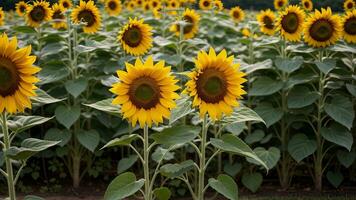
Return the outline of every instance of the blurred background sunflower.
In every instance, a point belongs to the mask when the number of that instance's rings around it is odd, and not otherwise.
[[[54,29],[58,29],[67,28],[67,25],[65,15],[64,16],[65,9],[61,4],[55,3],[54,5],[53,3],[52,9],[53,13],[52,18],[54,21],[52,24],[52,26]]]
[[[84,21],[85,25],[83,27],[83,31],[86,33],[93,33],[97,32],[100,28],[101,24],[101,17],[99,9],[96,6],[93,1],[83,2],[85,1],[80,1],[80,4],[75,8],[73,10],[71,14],[72,21],[77,24]]]
[[[187,8],[184,12],[182,16],[182,20],[183,20],[188,24],[184,25],[183,30],[184,38],[187,39],[193,38],[198,31],[199,29],[199,24],[200,16],[199,14],[195,12],[195,10]],[[171,26],[170,30],[176,34],[178,37],[180,34],[180,24],[175,24]]]
[[[58,3],[64,7],[62,8],[68,9],[72,7],[72,3],[71,0],[59,0]]]
[[[356,43],[356,9],[355,9],[351,11],[347,11],[345,14],[345,16],[343,16],[342,21],[343,37],[345,40],[346,41],[350,43]]]
[[[40,0],[42,1],[36,1],[31,5],[28,6],[26,12],[26,20],[28,25],[32,27],[39,27],[42,22],[49,21],[51,20],[52,12],[52,8],[51,10],[50,5],[48,2],[44,1]]]
[[[122,5],[120,0],[106,0],[105,3],[105,9],[107,13],[111,16],[116,16],[120,14],[122,9]]]
[[[22,1],[21,1],[17,3],[16,2],[15,10],[16,8],[16,13],[20,16],[24,16],[26,12],[28,5],[26,2]]]
[[[261,11],[260,12],[256,17],[258,22],[259,23],[261,32],[268,35],[273,35],[275,32],[275,27],[274,22],[275,24],[275,18],[276,18],[274,13],[269,9]]]
[[[294,5],[289,5],[291,6],[286,7],[283,11],[279,13],[279,16],[276,22],[277,31],[280,31],[280,35],[284,38],[289,41],[294,41],[292,42],[300,41],[302,34],[304,21],[305,19],[305,14],[303,10],[298,6]]]
[[[235,22],[238,23],[244,20],[245,16],[245,14],[243,10],[238,6],[231,8],[230,11],[230,15]]]
[[[283,8],[288,5],[288,0],[274,0],[274,8],[277,10],[279,10]]]
[[[310,0],[303,0],[301,1],[302,7],[303,9],[307,11],[312,11],[313,9],[313,2]]]
[[[4,23],[5,19],[5,13],[0,6],[0,25],[1,27]]]

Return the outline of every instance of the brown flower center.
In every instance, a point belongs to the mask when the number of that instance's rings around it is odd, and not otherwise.
[[[278,7],[282,7],[284,5],[283,1],[278,1],[277,3]]]
[[[347,5],[348,10],[349,9],[353,8],[353,6],[354,6],[352,2],[349,2]]]
[[[4,57],[0,57],[0,96],[4,96],[2,97],[13,95],[18,88],[19,86],[20,77],[19,76],[14,63],[9,59]]]
[[[69,3],[67,2],[63,2],[62,6],[65,8],[69,8]]]
[[[115,10],[117,7],[117,6],[116,2],[112,1],[111,0],[108,4],[108,6],[111,10]]]
[[[264,26],[268,29],[273,29],[274,28],[273,21],[269,16],[265,16],[263,19]]]
[[[159,103],[160,95],[160,89],[158,85],[154,79],[150,77],[144,76],[143,76],[134,80],[129,90],[129,97],[131,102],[138,108],[150,109],[154,107]]]
[[[59,11],[55,11],[53,14],[52,18],[55,19],[64,19],[64,16],[61,11],[57,10]]]
[[[356,35],[356,17],[352,17],[348,19],[347,19],[344,25],[344,29],[346,33],[352,35]]]
[[[41,6],[37,6],[33,8],[30,12],[31,19],[36,22],[40,22],[44,20],[45,16],[45,12],[46,12],[44,8]]]
[[[25,12],[26,8],[24,5],[21,5],[19,9],[21,13]]]
[[[308,9],[309,9],[310,5],[310,3],[308,2],[304,2],[304,7]]]
[[[281,23],[283,30],[289,33],[295,33],[297,31],[299,23],[299,21],[298,17],[296,13],[288,13],[287,15],[283,16]]]
[[[204,7],[209,7],[210,6],[210,2],[208,1],[204,1],[203,4]]]
[[[125,31],[123,35],[123,39],[127,45],[128,44],[131,47],[135,47],[139,46],[142,40],[142,34],[140,28],[137,26],[132,26],[127,30]]]
[[[239,11],[235,11],[234,10],[233,15],[235,19],[239,19],[240,15],[240,12]]]
[[[158,3],[154,1],[152,4],[152,5],[155,9],[158,5]]]
[[[188,24],[185,25],[183,29],[183,33],[186,34],[190,33],[193,29],[194,25],[194,21],[192,17],[186,15],[186,16],[183,17],[183,20],[187,22]],[[180,26],[181,25],[177,24],[177,30],[180,31]]]
[[[329,40],[333,35],[334,30],[333,25],[331,22],[326,19],[320,19],[316,21],[315,21],[310,28],[309,32],[311,37],[315,40],[321,42],[323,42]]]
[[[84,11],[80,11],[80,13],[78,15],[78,19],[82,20],[84,22],[88,25],[85,25],[88,27],[92,26],[95,22],[96,20],[94,14],[93,15],[92,11],[88,10],[82,10]]]
[[[208,103],[217,103],[224,99],[225,96],[227,92],[227,82],[224,76],[224,73],[216,69],[212,68],[207,68],[198,76],[197,81],[197,92],[199,97],[204,101]]]

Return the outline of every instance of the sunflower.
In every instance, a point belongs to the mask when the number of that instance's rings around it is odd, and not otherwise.
[[[241,31],[242,35],[245,37],[250,37],[251,36],[251,32],[249,28],[243,28]]]
[[[212,9],[213,5],[213,4],[212,0],[199,0],[199,8],[203,10],[208,10]]]
[[[308,11],[312,11],[313,7],[313,3],[312,0],[302,0],[301,3],[304,10]]]
[[[34,90],[38,88],[34,84],[40,80],[33,75],[41,70],[39,67],[33,66],[33,64],[36,60],[36,56],[30,56],[31,50],[31,45],[17,50],[17,38],[15,37],[9,40],[6,34],[0,35],[0,113],[5,111],[9,113],[23,112],[27,108],[31,108],[31,104],[30,97],[36,96]]]
[[[19,16],[24,16],[26,12],[28,5],[28,4],[23,1],[19,1],[21,2],[16,3],[16,11]]]
[[[132,126],[135,126],[138,121],[141,127],[147,125],[150,127],[154,122],[157,125],[163,122],[164,118],[168,119],[170,116],[170,110],[176,106],[175,99],[179,99],[179,95],[175,92],[180,88],[175,84],[179,81],[171,74],[171,68],[166,66],[164,61],[160,61],[154,65],[153,56],[149,56],[143,64],[139,58],[136,59],[135,66],[126,62],[126,71],[117,71],[120,82],[114,84],[110,91],[118,96],[111,102],[115,105],[121,105],[121,111],[124,118],[131,122]]]
[[[243,78],[245,74],[239,70],[239,64],[233,64],[234,56],[227,57],[227,54],[225,50],[221,51],[217,56],[214,49],[210,48],[209,54],[204,51],[199,52],[197,58],[194,60],[195,64],[195,70],[187,75],[190,79],[186,84],[185,93],[188,93],[193,99],[193,107],[199,107],[200,113],[200,117],[203,118],[207,112],[212,120],[217,120],[221,118],[223,114],[230,115],[233,111],[233,107],[239,106],[238,99],[240,99],[242,95],[247,93],[243,89],[242,84],[247,80]]]
[[[143,9],[143,11],[147,12],[151,10],[151,6],[150,2],[146,1],[148,2],[144,2],[142,7]]]
[[[177,11],[176,11],[180,6],[180,1],[174,0],[169,0],[167,3],[167,8],[171,10],[170,12],[167,12],[172,15],[176,15],[177,13]]]
[[[347,11],[345,14],[345,15],[342,20],[343,36],[344,40],[350,43],[356,43],[356,9],[352,10],[354,11]]]
[[[52,7],[53,12],[52,19],[57,21],[55,21],[53,22],[52,27],[55,29],[67,28],[67,24],[65,20],[65,14],[64,16],[65,9],[61,4],[55,3]]]
[[[198,31],[199,27],[199,25],[200,15],[198,14],[192,9],[187,8],[183,14],[182,19],[183,20],[187,22],[188,24],[183,27],[184,38],[187,39],[193,38]],[[178,24],[173,24],[170,30],[176,34],[178,37],[180,34],[180,25]]]
[[[142,0],[135,0],[136,2],[136,6],[140,8],[143,6],[144,1]]]
[[[119,32],[118,39],[121,43],[123,47],[124,50],[128,53],[135,56],[139,56],[145,54],[152,46],[152,28],[149,24],[145,24],[143,19],[139,20],[130,18],[129,23],[125,25],[123,29]]]
[[[128,2],[126,7],[128,11],[132,11],[136,8],[136,4],[135,1],[132,1]]]
[[[157,10],[161,9],[162,5],[160,0],[151,0],[150,2],[149,0],[150,6],[152,9],[153,10]]]
[[[245,14],[243,10],[238,6],[231,8],[230,13],[230,15],[235,22],[237,23],[243,21],[245,17]]]
[[[62,8],[68,9],[72,7],[72,3],[71,0],[59,0],[58,3],[64,7]]]
[[[4,23],[5,15],[5,13],[2,9],[2,7],[0,7],[0,25],[1,27]]]
[[[107,13],[111,16],[116,16],[120,14],[122,9],[121,1],[119,0],[106,0],[105,3],[105,9]]]
[[[302,35],[304,19],[305,19],[305,14],[303,10],[298,6],[294,5],[289,5],[284,11],[280,12],[279,16],[276,23],[277,30],[280,31],[281,36],[287,40],[290,41],[297,42],[295,41],[300,41],[300,39]]]
[[[344,6],[344,10],[346,11],[353,10],[354,9],[356,5],[354,1],[355,0],[345,0],[343,6]]]
[[[223,11],[224,10],[224,6],[221,0],[215,0],[214,2],[214,6],[215,6],[217,11]]]
[[[307,44],[314,47],[325,47],[336,43],[340,37],[342,33],[342,29],[341,20],[338,15],[333,15],[330,8],[324,9],[322,7],[321,12],[317,10],[306,20],[304,27],[304,39]]]
[[[261,32],[268,35],[273,35],[275,31],[274,20],[275,22],[275,14],[269,9],[267,10],[261,11],[257,16],[257,20],[259,23]]]
[[[49,7],[50,5],[48,2],[44,1],[40,0],[42,1],[38,1],[34,2],[34,4],[27,7],[26,14],[26,20],[28,25],[32,27],[38,27],[42,22],[51,20],[52,12],[51,8]]]
[[[100,27],[101,23],[101,17],[99,9],[96,7],[93,1],[83,2],[85,1],[80,1],[80,4],[75,8],[74,8],[72,13],[71,14],[72,21],[77,24],[82,21],[87,24],[83,26],[83,31],[86,33],[94,33],[98,31]]]
[[[288,4],[288,0],[274,0],[274,8],[277,10],[279,10],[286,6]]]

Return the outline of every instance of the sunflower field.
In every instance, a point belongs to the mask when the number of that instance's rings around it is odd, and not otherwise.
[[[61,194],[58,199],[71,199],[65,196],[95,195],[95,199],[113,200],[128,199],[160,200],[177,199],[203,200],[208,199],[244,199],[246,195],[268,196],[295,193],[330,194],[356,200],[356,128],[355,124],[356,92],[356,1],[346,0],[334,12],[328,5],[321,7],[311,0],[292,1],[284,0],[272,0],[274,7],[258,10],[248,10],[238,5],[226,8],[221,0],[65,0],[53,1],[39,0],[34,1],[14,1],[12,10],[0,8],[0,199],[15,199],[38,200],[50,198],[52,194]]]

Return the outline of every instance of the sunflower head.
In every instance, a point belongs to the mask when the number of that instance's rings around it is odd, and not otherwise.
[[[313,7],[313,3],[312,0],[302,0],[301,3],[303,9],[307,11],[312,11]]]
[[[91,34],[96,32],[99,30],[101,23],[101,17],[99,9],[96,6],[93,1],[89,0],[91,1],[86,2],[84,1],[80,1],[80,4],[75,8],[74,8],[72,13],[71,14],[72,21],[77,24],[84,21],[85,25],[83,26],[83,30],[85,33],[89,33]]]
[[[119,0],[106,0],[105,3],[105,9],[107,13],[111,16],[116,16],[120,14],[122,9],[121,1]]]
[[[54,21],[52,25],[53,28],[56,29],[67,28],[67,24],[65,20],[65,14],[64,16],[65,9],[61,4],[55,3],[54,5],[53,3],[52,9],[53,13],[52,18]]]
[[[274,0],[274,8],[277,10],[279,10],[283,8],[288,5],[288,0]]]
[[[352,10],[354,11],[347,11],[345,14],[345,15],[342,20],[343,38],[344,38],[346,42],[353,43],[355,44],[356,42],[356,9]]]
[[[27,108],[31,108],[31,104],[30,97],[36,96],[34,90],[38,88],[34,84],[40,80],[33,75],[40,71],[40,67],[33,66],[33,64],[36,60],[36,56],[31,56],[31,45],[17,50],[17,38],[15,37],[9,40],[6,34],[0,35],[0,113],[5,112],[11,113],[22,112]]]
[[[227,57],[227,54],[225,50],[221,51],[217,56],[214,49],[210,48],[209,54],[204,51],[199,52],[197,58],[194,60],[195,64],[195,69],[188,74],[189,79],[186,84],[186,88],[184,92],[189,94],[193,99],[193,106],[199,108],[200,116],[202,119],[208,112],[208,114],[212,120],[219,120],[224,115],[229,115],[233,112],[233,108],[239,106],[238,100],[246,93],[243,89],[242,84],[247,80],[243,78],[245,74],[239,70],[239,64],[233,64],[234,56]]]
[[[220,0],[215,0],[214,3],[215,9],[218,11],[223,11],[224,10],[224,6],[222,1]]]
[[[145,54],[152,46],[152,28],[149,24],[145,24],[143,19],[139,20],[130,18],[129,21],[119,33],[118,37],[118,41],[122,44],[123,49],[128,53],[135,56],[139,56]]]
[[[241,30],[241,34],[245,37],[250,37],[251,36],[251,32],[249,28],[244,28]]]
[[[177,10],[181,6],[180,1],[176,0],[168,0],[170,1],[166,2],[167,4],[167,8],[170,10],[172,10],[167,13],[171,15],[176,15],[177,13],[176,9]]]
[[[151,10],[151,6],[150,2],[144,2],[142,7],[143,9],[143,11],[147,12]]]
[[[199,26],[200,16],[199,14],[195,12],[195,10],[187,8],[184,12],[182,18],[187,24],[183,27],[183,31],[184,37],[185,39],[189,39],[193,38],[198,31],[199,30]],[[180,30],[181,28],[179,24],[175,24],[169,29],[173,32],[178,36],[180,35]]]
[[[0,25],[1,27],[4,23],[5,15],[5,13],[2,9],[2,7],[0,7]]]
[[[150,6],[152,9],[153,10],[160,10],[162,6],[162,5],[161,1],[157,0],[151,0],[150,2],[149,0]]]
[[[326,47],[336,43],[340,37],[342,32],[342,28],[341,21],[340,17],[337,15],[333,15],[330,8],[324,9],[322,7],[321,11],[316,10],[306,21],[303,29],[304,33],[304,39],[307,44],[314,47]]]
[[[72,7],[72,3],[71,0],[59,0],[58,3],[60,5],[65,9],[68,9]]]
[[[136,7],[137,6],[135,1],[129,1],[126,6],[126,9],[129,11],[133,11]]]
[[[275,20],[275,14],[269,9],[267,10],[261,11],[257,16],[257,20],[260,26],[260,30],[265,34],[270,35],[274,35],[275,31],[275,24],[274,26]]]
[[[45,1],[40,0],[42,1],[37,1],[33,3],[33,5],[28,6],[26,12],[26,20],[28,25],[32,27],[37,27],[43,22],[51,20],[52,13],[52,9],[49,6],[51,5],[47,2]]]
[[[231,18],[237,23],[238,23],[244,20],[245,16],[245,14],[243,10],[238,6],[231,8],[230,13]]]
[[[24,16],[26,12],[28,5],[28,4],[23,1],[19,1],[21,2],[16,3],[16,8],[15,6],[16,10],[16,13],[20,16]]]
[[[211,10],[213,7],[213,0],[199,0],[199,8],[203,10]]]
[[[295,41],[300,41],[300,39],[302,35],[304,19],[305,19],[305,14],[303,10],[298,6],[294,5],[290,5],[281,12],[280,13],[276,23],[277,31],[280,31],[281,36],[287,40],[290,41],[297,42]]]
[[[345,11],[349,11],[355,9],[356,5],[355,1],[353,0],[345,0],[343,5],[344,7],[344,9]]]
[[[120,81],[114,84],[110,91],[116,95],[112,103],[115,105],[121,105],[121,110],[123,117],[129,121],[134,127],[138,121],[142,128],[146,125],[150,126],[154,123],[157,125],[163,122],[164,118],[168,119],[170,116],[170,110],[176,106],[175,99],[179,98],[179,95],[175,92],[180,88],[175,84],[179,81],[171,74],[171,68],[166,66],[164,61],[159,61],[158,63],[154,64],[152,56],[149,56],[144,63],[138,57],[134,65],[126,63],[126,71],[118,71],[117,74]]]

